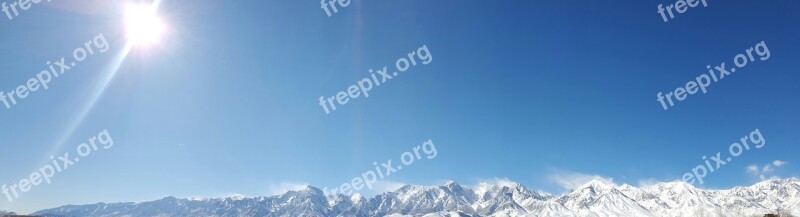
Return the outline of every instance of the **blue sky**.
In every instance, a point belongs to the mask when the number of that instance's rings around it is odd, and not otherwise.
[[[439,151],[436,159],[419,161],[383,181],[434,186],[450,179],[466,185],[505,177],[530,187],[555,193],[563,190],[555,180],[598,175],[622,183],[676,180],[702,162],[701,156],[727,151],[729,145],[758,127],[768,142],[762,149],[751,149],[706,178],[705,189],[754,184],[759,178],[746,172],[749,165],[765,165],[777,160],[789,162],[769,175],[797,177],[800,171],[795,165],[800,141],[800,104],[796,100],[800,51],[797,2],[710,1],[708,7],[693,8],[665,24],[657,12],[658,1],[599,2],[595,1],[515,1],[511,2],[417,1],[357,1],[329,18],[316,1],[259,1],[163,0],[159,12],[170,29],[157,48],[132,50],[108,84],[99,81],[126,44],[120,14],[125,3],[98,1],[91,3],[64,1],[37,4],[11,21],[1,17],[0,91],[10,91],[48,67],[45,61],[54,61],[101,33],[109,40],[109,52],[93,55],[51,83],[48,90],[35,92],[9,110],[0,106],[0,184],[12,185],[48,163],[50,153],[75,152],[75,147],[106,128],[114,140],[114,148],[98,151],[53,178],[53,184],[38,185],[13,202],[0,199],[0,209],[25,213],[66,204],[152,200],[167,196],[214,197],[238,194],[249,196],[270,195],[293,186],[309,184],[322,188],[340,185],[372,168],[372,162],[390,160],[431,138]],[[333,95],[369,75],[368,69],[387,65],[426,44],[434,61],[415,67],[390,82],[372,90],[369,98],[355,99],[328,115],[318,104],[318,97]],[[708,94],[694,94],[665,112],[656,100],[656,93],[671,91],[707,71],[705,66],[725,62],[764,40],[771,50],[770,60],[754,62],[709,88]],[[98,86],[106,88],[74,131],[70,129]]]

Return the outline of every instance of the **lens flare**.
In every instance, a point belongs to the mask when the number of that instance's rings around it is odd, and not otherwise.
[[[126,5],[124,18],[127,39],[134,45],[139,46],[151,45],[159,42],[166,28],[160,17],[156,13],[157,8],[153,5],[133,4]]]

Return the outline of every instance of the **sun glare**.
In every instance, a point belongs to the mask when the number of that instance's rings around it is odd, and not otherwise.
[[[151,45],[159,42],[165,29],[165,26],[160,17],[156,14],[156,8],[150,5],[138,4],[129,4],[125,9],[125,25],[127,38],[134,46],[142,46]]]

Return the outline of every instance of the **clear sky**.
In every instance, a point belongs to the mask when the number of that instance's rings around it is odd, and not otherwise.
[[[766,139],[765,147],[748,151],[706,177],[704,188],[724,188],[755,183],[760,178],[746,170],[749,165],[761,167],[777,160],[790,162],[764,175],[797,178],[800,146],[799,60],[800,33],[797,1],[708,1],[709,6],[692,8],[665,24],[656,6],[667,1],[368,1],[356,0],[329,17],[316,1],[276,1],[164,0],[158,10],[169,29],[158,46],[130,51],[109,83],[102,81],[126,44],[122,23],[123,1],[58,1],[36,4],[11,21],[0,15],[0,91],[10,92],[59,59],[102,32],[110,46],[106,53],[96,53],[48,84],[50,89],[34,92],[9,110],[0,106],[0,184],[13,185],[50,162],[49,155],[70,152],[106,128],[115,146],[96,151],[52,178],[52,183],[36,186],[13,201],[0,200],[0,209],[25,213],[67,204],[155,200],[167,196],[190,197],[251,196],[270,195],[305,184],[333,188],[373,168],[372,162],[399,161],[399,155],[430,139],[435,143],[439,155],[430,160],[420,160],[383,180],[384,186],[400,184],[438,185],[450,180],[469,185],[497,178],[507,178],[535,189],[559,193],[564,185],[558,181],[596,175],[631,184],[676,180],[702,162],[702,156],[728,151],[728,146],[758,128]],[[333,95],[371,74],[367,71],[389,65],[425,44],[433,58],[429,65],[419,65],[370,92],[370,97],[355,99],[326,115],[317,98]],[[669,92],[706,72],[706,65],[732,64],[734,56],[764,40],[771,53],[769,60],[757,60],[708,88],[708,94],[694,94],[665,111],[656,99],[657,92]],[[102,93],[92,105],[95,93]],[[86,106],[92,109],[80,116]],[[379,189],[361,193],[375,194]]]

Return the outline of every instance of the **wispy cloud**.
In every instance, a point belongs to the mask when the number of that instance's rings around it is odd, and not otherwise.
[[[583,185],[593,180],[599,180],[608,183],[613,183],[613,179],[597,175],[592,175],[569,171],[555,170],[550,173],[547,177],[547,180],[565,189],[574,189]]]
[[[756,176],[762,181],[776,179],[780,179],[780,177],[774,174],[777,168],[784,166],[788,164],[788,162],[779,160],[776,160],[771,163],[766,164],[762,166],[755,164],[748,165],[746,168],[746,172],[751,175]]]
[[[502,178],[495,177],[495,178],[484,180],[479,180],[478,185],[479,186],[494,186],[507,187],[511,187],[517,184],[516,182],[512,181],[506,177]]]
[[[210,196],[190,196],[186,197],[187,199],[192,200],[203,200],[211,198],[235,198],[239,199],[247,197],[248,196],[239,193],[233,192],[229,193],[215,194],[213,194],[209,197]],[[148,202],[145,200],[141,200],[143,201],[136,201],[139,202]]]
[[[661,182],[661,181],[658,180],[653,178],[649,178],[647,179],[643,179],[638,181],[638,187],[645,187],[654,185]]]
[[[770,173],[774,171],[770,165],[771,164],[768,164],[764,166],[762,170],[762,173]]]
[[[780,167],[789,163],[789,162],[779,160],[775,160],[773,163],[774,166],[779,167]]]
[[[754,164],[751,164],[746,167],[747,172],[754,175],[758,175],[760,172],[758,165]]]
[[[281,182],[283,183],[275,184],[270,184],[268,187],[268,191],[269,195],[276,195],[283,194],[289,191],[297,191],[305,189],[308,185],[307,183],[306,183]]]
[[[385,180],[380,180],[372,184],[373,188],[371,193],[376,194],[380,194],[386,192],[395,191],[402,187],[406,185],[405,183],[391,181]]]

